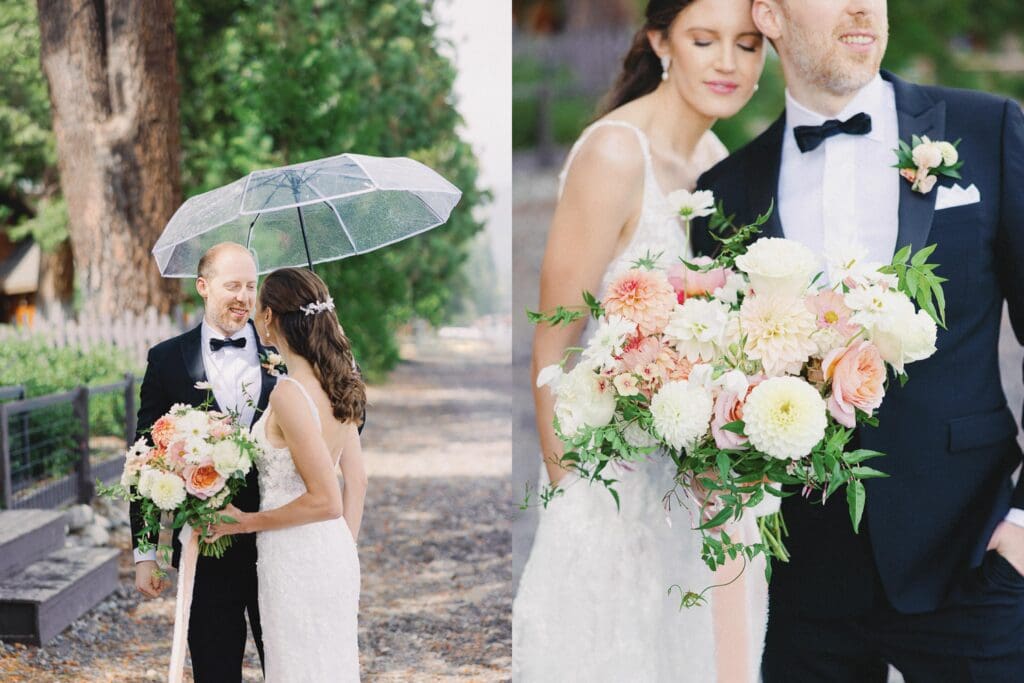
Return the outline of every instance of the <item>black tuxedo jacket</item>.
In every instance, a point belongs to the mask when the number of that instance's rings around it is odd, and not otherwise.
[[[936,272],[945,278],[947,330],[939,329],[936,354],[908,366],[908,385],[890,381],[876,428],[859,428],[860,446],[887,453],[869,463],[891,476],[867,481],[866,530],[854,537],[842,494],[826,506],[806,504],[798,495],[785,499],[783,508],[791,533],[787,543],[793,557],[789,566],[776,562],[772,585],[772,605],[803,608],[820,614],[854,612],[877,600],[880,590],[900,613],[933,611],[970,568],[980,565],[990,534],[1011,506],[1024,507],[1024,480],[1014,488],[1010,476],[1023,457],[1015,439],[1017,429],[1000,382],[998,346],[1002,308],[1005,300],[1018,341],[1024,342],[1024,117],[1016,102],[982,93],[915,85],[883,72],[895,91],[900,139],[909,142],[913,134],[951,142],[961,138],[962,181],[941,177],[934,191],[920,195],[892,168],[886,170],[900,186],[897,250],[910,243],[915,251],[934,242],[938,245],[930,261],[941,265]],[[748,223],[776,203],[785,120],[783,115],[765,133],[700,177],[698,188],[712,190],[738,224]],[[938,186],[955,183],[980,189],[981,203],[935,211]],[[713,254],[717,247],[702,221],[692,232],[697,253]],[[762,236],[785,236],[777,209],[763,230]]]
[[[196,382],[207,380],[201,348],[201,324],[192,330],[154,346],[148,353],[147,366],[140,391],[141,395],[136,438],[149,437],[146,431],[177,402],[197,406],[207,400],[207,391],[195,389]],[[250,564],[254,572],[256,556],[255,534],[234,535],[232,544],[221,559],[199,557],[205,573],[207,566],[216,566],[218,571],[235,572]],[[257,471],[253,466],[247,476],[245,485],[234,498],[233,505],[244,511],[258,511],[260,499]],[[261,389],[253,419],[254,423],[266,408],[270,393],[277,379],[261,367]],[[140,504],[132,503],[130,512],[133,546],[137,546],[137,534],[143,527]],[[177,529],[173,535],[173,566],[177,567],[180,554]],[[256,333],[257,352],[262,353],[264,349]],[[214,399],[214,409],[220,409]]]

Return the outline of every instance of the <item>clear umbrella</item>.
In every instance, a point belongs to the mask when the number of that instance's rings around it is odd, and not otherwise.
[[[188,199],[172,217],[152,250],[163,277],[195,277],[200,256],[214,244],[229,241],[244,245],[255,254],[260,274],[280,268],[306,266],[366,253],[444,224],[461,197],[461,191],[427,166],[407,158],[386,158],[352,154],[344,154],[324,159],[254,172],[232,183]]]

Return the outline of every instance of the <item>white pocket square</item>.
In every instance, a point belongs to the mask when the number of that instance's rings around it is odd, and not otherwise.
[[[956,183],[952,187],[938,186],[935,208],[936,211],[949,208],[979,203],[981,200],[980,192],[973,183],[965,189]]]

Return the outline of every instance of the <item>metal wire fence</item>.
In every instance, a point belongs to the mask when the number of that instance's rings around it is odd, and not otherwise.
[[[70,391],[25,399],[23,387],[0,388],[0,400],[7,396],[15,399],[0,402],[0,508],[53,508],[72,502],[88,502],[93,494],[93,482],[97,477],[107,482],[121,473],[125,445],[133,439],[135,430],[135,377],[127,373],[122,381],[100,386],[81,386]]]

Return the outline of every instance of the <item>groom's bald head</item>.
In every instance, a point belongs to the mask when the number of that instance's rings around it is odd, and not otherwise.
[[[208,280],[213,278],[215,274],[218,262],[227,258],[237,259],[238,258],[253,260],[251,254],[246,248],[239,244],[234,242],[223,242],[215,245],[206,251],[200,259],[198,266],[198,276]]]
[[[853,94],[873,79],[879,70],[888,42],[887,0],[754,0],[752,10],[755,24],[773,44],[779,54],[788,83],[825,91],[829,95],[841,97]]]

